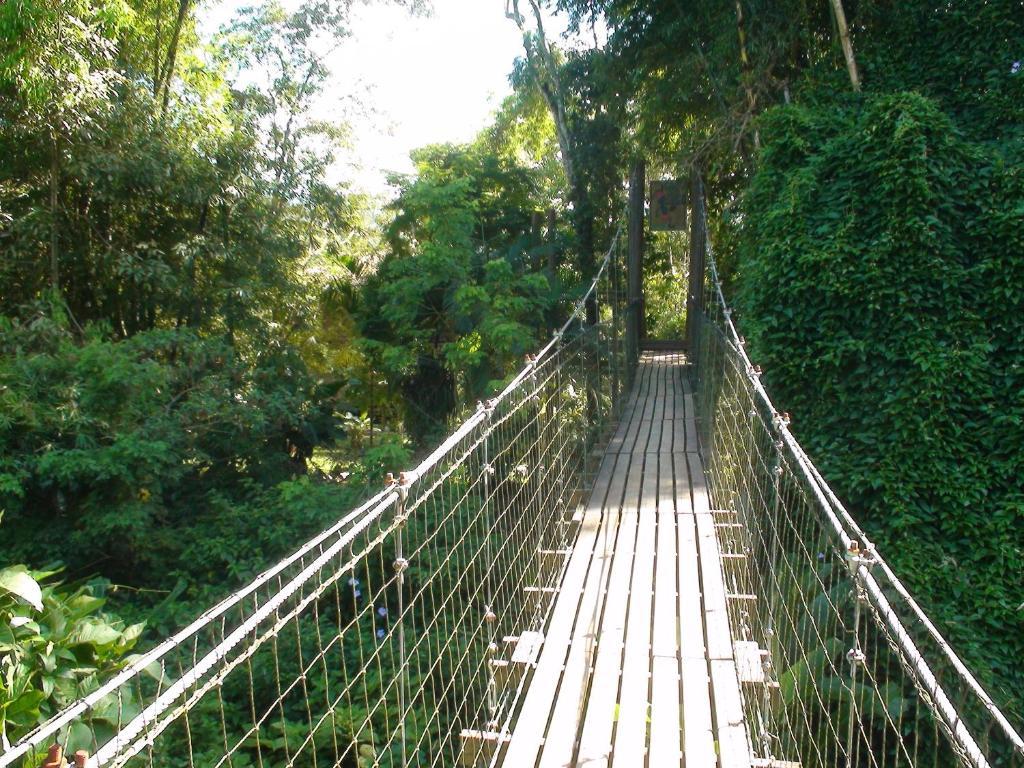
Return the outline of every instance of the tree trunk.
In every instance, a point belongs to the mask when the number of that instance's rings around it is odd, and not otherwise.
[[[594,226],[594,216],[588,191],[580,182],[571,189],[569,197],[573,207],[571,219],[576,237],[576,244],[580,268],[585,278],[591,278],[595,274],[597,266]],[[587,302],[587,322],[591,324],[596,323],[597,319],[596,303],[592,300]]]
[[[49,266],[51,287],[55,294],[60,293],[59,250],[58,235],[59,219],[60,152],[58,138],[55,132],[51,134],[51,161],[49,177],[50,237],[50,262]]]
[[[841,0],[831,0],[832,7],[849,76],[853,90],[859,92],[861,88],[860,80],[844,9]]]
[[[166,114],[169,104],[171,83],[175,66],[181,31],[188,14],[190,0],[179,0],[179,8],[160,78],[163,95],[161,109],[161,114]]]
[[[756,98],[751,81],[752,77],[752,69],[747,47],[747,40],[744,14],[741,0],[735,0],[737,32],[738,36],[741,70],[741,77],[747,101],[748,114],[752,118],[756,112]],[[754,130],[754,142],[755,148],[760,149],[759,133]]]
[[[153,38],[152,55],[152,93],[154,100],[158,99],[161,73],[160,62],[160,44],[162,32],[163,2],[158,2],[156,7],[155,30]]]
[[[567,115],[557,63],[546,38],[541,11],[536,0],[528,0],[534,18],[536,42],[531,41],[531,32],[527,29],[525,19],[519,11],[519,0],[506,0],[506,15],[517,24],[523,36],[523,42],[530,73],[547,106],[555,124],[561,162],[566,178],[573,210],[572,220],[577,239],[580,267],[585,276],[592,276],[596,270],[593,211],[586,183],[579,175],[575,159],[575,143]],[[597,310],[596,301],[588,301],[587,306],[587,322],[592,324],[597,322]]]

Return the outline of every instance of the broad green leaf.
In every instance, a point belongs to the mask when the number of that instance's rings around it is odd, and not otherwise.
[[[33,577],[21,566],[15,566],[0,570],[0,591],[13,595],[39,611],[43,610],[41,589]]]

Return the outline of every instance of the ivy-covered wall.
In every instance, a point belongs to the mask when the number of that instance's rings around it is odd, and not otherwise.
[[[1019,661],[1024,655],[1024,301],[1024,169],[1020,144],[972,139],[937,101],[913,91],[842,99],[830,108],[795,106],[775,108],[763,116],[761,162],[743,202],[737,286],[742,328],[778,402],[795,415],[795,430],[825,474],[954,643],[999,689],[1000,698],[1019,709],[1024,680]]]

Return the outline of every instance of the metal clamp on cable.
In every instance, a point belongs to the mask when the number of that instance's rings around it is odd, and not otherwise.
[[[874,565],[875,560],[871,552],[868,549],[862,550],[858,541],[852,540],[849,545],[846,555],[847,564],[852,574],[856,576],[861,566],[869,569]]]
[[[408,473],[403,471],[399,475],[397,483],[392,482],[398,495],[398,499],[397,512],[395,518],[395,523],[399,526],[403,526],[409,517],[407,510],[407,503],[411,479]],[[389,472],[389,478],[392,477]]]
[[[791,418],[789,412],[775,412],[773,415],[773,423],[777,430],[782,430],[788,428],[791,422]]]

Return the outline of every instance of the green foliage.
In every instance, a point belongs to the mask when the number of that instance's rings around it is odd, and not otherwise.
[[[740,285],[741,324],[779,402],[797,415],[796,430],[831,480],[960,650],[1002,687],[1003,698],[1020,707],[1021,676],[1011,660],[1024,654],[1024,618],[1018,609],[1024,592],[1024,501],[1018,480],[1024,468],[1023,346],[1024,183],[1018,151],[966,139],[934,101],[913,93],[871,97],[833,110],[797,107],[775,109],[762,118],[763,161],[743,204]]]
[[[414,447],[463,403],[490,393],[546,334],[557,285],[551,262],[565,239],[552,230],[541,243],[539,216],[562,196],[550,120],[534,94],[516,93],[493,126],[469,147],[428,148],[417,153],[418,177],[404,180],[386,233],[371,216],[371,201],[331,182],[329,170],[345,147],[346,127],[313,119],[313,106],[327,84],[326,53],[348,35],[353,2],[268,3],[242,11],[233,24],[202,42],[197,34],[194,1],[18,0],[0,7],[0,505],[4,512],[0,560],[41,565],[55,556],[38,542],[40,529],[65,552],[89,553],[66,565],[73,578],[96,572],[119,583],[108,594],[119,615],[146,620],[150,639],[165,636],[358,503],[387,473],[410,465]],[[0,571],[0,619],[15,618],[4,638],[2,707],[5,737],[14,739],[117,668],[141,631],[101,613],[98,587],[36,589],[30,571]],[[227,690],[225,712],[197,709],[193,737],[218,745],[217,720],[248,717],[244,697]],[[297,709],[262,739],[268,756],[307,726]],[[375,763],[371,734],[351,734],[363,744],[358,764]],[[349,729],[366,713],[337,711],[335,725]],[[273,668],[256,658],[252,673],[269,682]],[[93,709],[101,741],[107,708]]]
[[[646,239],[643,280],[644,309],[646,317],[646,331],[649,338],[677,340],[685,338],[687,292],[685,287],[688,279],[688,243],[680,234],[669,232],[649,233]]]
[[[417,152],[418,177],[402,181],[401,193],[393,205],[395,216],[387,235],[392,252],[367,286],[364,303],[374,311],[364,313],[364,331],[369,338],[366,347],[391,382],[403,395],[406,429],[419,441],[445,427],[457,405],[485,396],[537,344],[547,308],[553,303],[548,276],[539,271],[545,248],[532,228],[536,174],[478,146],[428,148]]]
[[[70,703],[95,690],[101,680],[132,659],[128,654],[144,630],[142,623],[128,626],[103,611],[105,584],[64,585],[54,581],[52,572],[32,572],[21,565],[0,569],[0,744],[6,746]],[[99,738],[112,734],[118,725],[117,701],[101,701],[93,708],[91,719]],[[122,697],[122,713],[139,712],[138,703]],[[79,743],[92,743],[89,734]]]
[[[0,39],[4,40],[0,53],[0,87],[15,97],[27,114],[39,117],[54,133],[68,127],[67,121],[88,121],[88,114],[72,114],[77,111],[97,107],[116,76],[111,66],[116,36],[133,15],[130,6],[122,0],[75,0],[71,2],[54,2],[50,0],[17,0],[0,6]]]
[[[312,384],[293,349],[271,347],[248,361],[220,339],[201,340],[187,330],[146,332],[117,343],[91,330],[85,344],[76,343],[66,331],[42,321],[30,326],[4,319],[0,379],[0,502],[9,512],[4,526],[18,532],[4,548],[28,554],[30,531],[42,525],[68,545],[111,560],[107,573],[134,581],[144,572],[154,577],[175,565],[173,556],[168,560],[169,533],[182,524],[188,525],[211,492],[237,498],[253,482],[264,488],[305,470],[304,460],[332,428],[322,409],[312,404]]]

